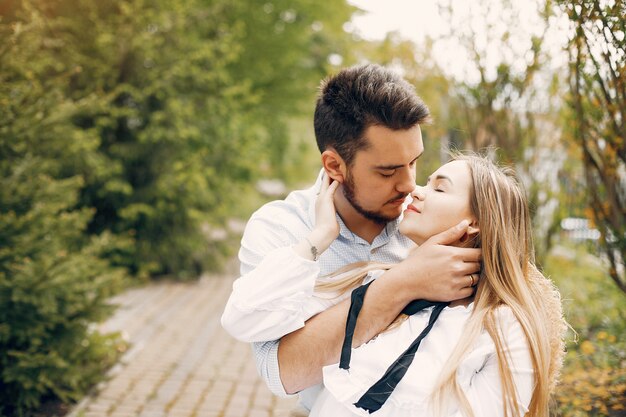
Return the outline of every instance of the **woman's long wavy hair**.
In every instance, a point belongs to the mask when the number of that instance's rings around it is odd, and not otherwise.
[[[497,320],[497,310],[501,305],[510,308],[523,329],[529,348],[534,370],[534,389],[527,415],[543,417],[548,415],[549,395],[556,381],[561,361],[563,323],[558,295],[543,276],[534,268],[534,252],[528,203],[522,186],[516,178],[512,169],[499,167],[485,157],[457,154],[452,159],[466,162],[471,173],[470,208],[476,218],[480,230],[473,246],[482,248],[482,261],[481,278],[476,290],[473,310],[465,326],[458,343],[444,367],[432,396],[435,415],[440,415],[449,398],[456,398],[465,415],[475,417],[471,407],[456,378],[457,369],[483,330],[487,331],[495,344],[502,387],[504,416],[519,416],[518,397],[510,369],[510,362],[506,353],[506,344]],[[371,269],[388,269],[390,265],[361,263],[351,265],[337,272],[342,275],[338,281],[321,283],[315,288],[318,293],[346,291],[359,285]]]

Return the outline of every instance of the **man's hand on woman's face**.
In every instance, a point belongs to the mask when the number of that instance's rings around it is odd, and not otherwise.
[[[425,299],[433,301],[451,301],[466,298],[472,295],[474,291],[474,287],[478,283],[480,267],[481,250],[476,248],[462,248],[449,245],[459,240],[467,230],[469,223],[465,220],[457,225],[443,232],[433,236],[416,249],[402,262],[395,267],[402,269],[404,280],[404,286],[407,291],[407,297],[413,299]]]

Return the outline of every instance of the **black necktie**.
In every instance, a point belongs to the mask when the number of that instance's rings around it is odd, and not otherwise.
[[[433,302],[425,300],[414,300],[403,309],[402,314],[412,315],[426,308],[434,306],[429,319],[428,325],[376,383],[370,387],[354,405],[371,413],[381,408],[406,373],[422,340],[430,331],[442,311],[449,303],[443,302]],[[351,304],[348,314],[346,325],[346,331],[341,353],[339,368],[348,370],[350,362],[352,341],[358,316],[363,305],[364,296],[371,282],[354,290],[351,295]]]

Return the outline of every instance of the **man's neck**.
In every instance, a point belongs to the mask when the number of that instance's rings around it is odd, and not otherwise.
[[[338,192],[335,198],[335,204],[336,210],[346,226],[351,232],[365,240],[371,244],[373,241],[381,232],[385,228],[386,224],[381,224],[365,217],[360,213]]]

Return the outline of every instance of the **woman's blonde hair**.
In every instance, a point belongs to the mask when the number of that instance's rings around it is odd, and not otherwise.
[[[474,245],[482,248],[482,262],[481,277],[475,293],[474,307],[457,345],[445,365],[433,393],[432,401],[436,415],[440,415],[450,395],[457,399],[465,415],[475,416],[470,405],[456,378],[456,372],[461,362],[484,328],[494,342],[502,386],[502,398],[505,416],[519,416],[516,389],[510,369],[511,365],[506,353],[506,343],[498,323],[497,308],[507,306],[518,320],[526,337],[534,370],[534,388],[529,407],[529,416],[548,416],[549,395],[556,383],[564,351],[563,340],[566,324],[562,316],[560,298],[555,288],[534,266],[534,253],[528,204],[523,187],[516,178],[512,169],[498,166],[485,157],[475,155],[455,154],[453,160],[466,162],[471,173],[470,208],[477,220],[480,231]],[[371,269],[388,269],[389,265],[374,265],[361,262],[356,269],[354,264],[338,272],[344,274],[339,281],[317,287],[317,291],[346,291],[359,285]]]

